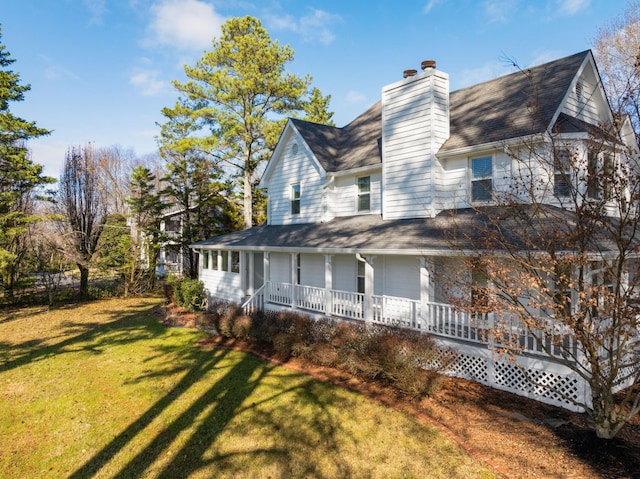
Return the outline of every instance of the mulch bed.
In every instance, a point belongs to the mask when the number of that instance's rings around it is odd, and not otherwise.
[[[624,427],[615,439],[607,441],[596,438],[585,414],[574,413],[462,379],[444,378],[441,387],[437,393],[420,401],[402,395],[390,387],[356,378],[342,371],[317,366],[296,358],[284,361],[268,349],[257,345],[219,336],[210,336],[199,343],[202,347],[235,349],[250,352],[263,358],[306,373],[318,379],[358,391],[395,408],[406,411],[435,426],[455,440],[466,451],[484,461],[502,475],[509,478],[573,478],[640,479],[640,418],[637,417]],[[163,323],[169,326],[195,327],[197,315],[167,306]]]

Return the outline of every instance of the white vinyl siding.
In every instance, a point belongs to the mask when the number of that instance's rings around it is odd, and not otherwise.
[[[449,112],[448,107],[449,84],[447,75],[435,70],[419,74],[384,88],[382,96],[382,146],[383,168],[383,214],[386,219],[425,217],[433,215],[434,185],[432,174],[436,152],[448,137],[449,129]]]
[[[570,90],[565,104],[562,111],[571,116],[595,125],[607,120],[606,116],[602,114],[608,109],[607,103],[602,94],[601,89],[591,68],[587,67]]]
[[[270,281],[282,283],[291,283],[291,256],[287,253],[270,253]]]
[[[269,222],[274,225],[283,224],[320,222],[322,216],[322,189],[323,179],[315,161],[311,157],[308,149],[299,147],[297,154],[293,154],[292,142],[297,141],[290,133],[288,144],[285,144],[271,174],[268,184],[269,206]],[[297,184],[300,188],[300,214],[292,214],[291,192],[292,186]]]
[[[416,257],[402,256],[384,256],[384,268],[379,268],[379,262],[375,262],[374,275],[378,274],[383,280],[383,291],[375,294],[382,294],[390,296],[404,297],[417,300],[420,299],[420,259]]]
[[[381,172],[369,174],[370,182],[370,209],[365,211],[357,211],[358,192],[357,179],[365,175],[349,175],[336,177],[332,184],[328,188],[327,197],[329,218],[344,216],[350,216],[358,214],[381,214]]]
[[[300,254],[300,267],[301,279],[300,284],[309,286],[320,287],[325,287],[325,274],[324,270],[325,264],[325,259],[324,255],[318,254]]]
[[[212,259],[217,257],[219,252],[214,250],[210,252],[210,268],[206,269],[201,269],[199,273],[199,278],[203,283],[209,302],[213,303],[216,299],[240,303],[244,299],[245,293],[242,288],[242,279],[240,273],[218,270],[212,268],[220,263]],[[228,254],[228,251],[219,251],[223,256]],[[209,251],[205,250],[205,254]]]

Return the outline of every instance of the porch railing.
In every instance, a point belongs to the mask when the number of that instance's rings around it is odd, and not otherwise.
[[[545,345],[553,355],[559,355],[564,348],[576,349],[575,340],[567,334],[566,330],[557,326],[550,326],[538,331],[530,331],[516,319],[501,319],[498,325],[492,313],[472,314],[445,303],[427,302],[406,298],[382,295],[373,295],[369,315],[366,310],[366,299],[364,294],[289,283],[266,282],[249,300],[242,305],[244,310],[263,309],[270,304],[331,316],[356,320],[370,319],[373,323],[397,326],[430,333],[438,336],[482,344],[509,345],[524,352],[542,353]],[[552,346],[561,343],[563,348]]]

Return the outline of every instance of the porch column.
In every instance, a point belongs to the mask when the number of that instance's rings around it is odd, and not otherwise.
[[[255,275],[254,260],[254,252],[245,252],[245,262],[247,273],[247,287],[246,291],[248,296],[253,296],[255,287],[254,286]]]
[[[325,308],[325,315],[332,315],[333,311],[333,304],[332,285],[333,281],[332,264],[332,255],[327,254],[325,257],[325,297],[326,301]]]
[[[292,286],[291,291],[291,308],[295,310],[297,307],[297,278],[298,256],[296,253],[291,253],[291,282],[290,280]]]
[[[264,295],[265,299],[265,304],[268,300],[270,295],[270,253],[266,250],[263,255],[263,282],[266,286]]]
[[[418,317],[421,323],[420,328],[422,331],[426,330],[430,319],[429,308],[429,304],[432,300],[433,294],[432,274],[433,266],[433,260],[423,257],[420,260],[420,296],[421,302],[420,313]]]
[[[374,283],[374,279],[373,256],[364,256],[365,262],[365,281],[364,304],[364,320],[367,322],[373,322],[373,301]]]

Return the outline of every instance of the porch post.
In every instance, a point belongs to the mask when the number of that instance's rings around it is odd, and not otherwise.
[[[296,253],[291,253],[291,282],[290,280],[292,286],[291,291],[291,308],[295,310],[297,307],[297,269],[298,263],[297,259],[298,257]]]
[[[254,286],[255,277],[254,258],[254,252],[245,252],[245,265],[247,265],[247,280],[247,296],[253,296],[255,287]]]
[[[263,284],[266,285],[266,290],[264,294],[265,299],[265,303],[267,302],[270,296],[270,253],[266,250],[263,255]]]
[[[326,302],[325,307],[325,314],[330,316],[333,312],[333,308],[332,281],[333,277],[332,268],[332,255],[326,254],[325,257],[325,298]]]
[[[429,319],[429,303],[432,298],[432,283],[431,274],[433,263],[430,259],[423,257],[420,260],[420,300],[421,298],[420,312],[417,319],[421,320],[420,329],[425,330],[427,329]]]
[[[373,322],[373,303],[374,279],[373,256],[365,256],[365,282],[364,305],[364,320],[367,322]]]

